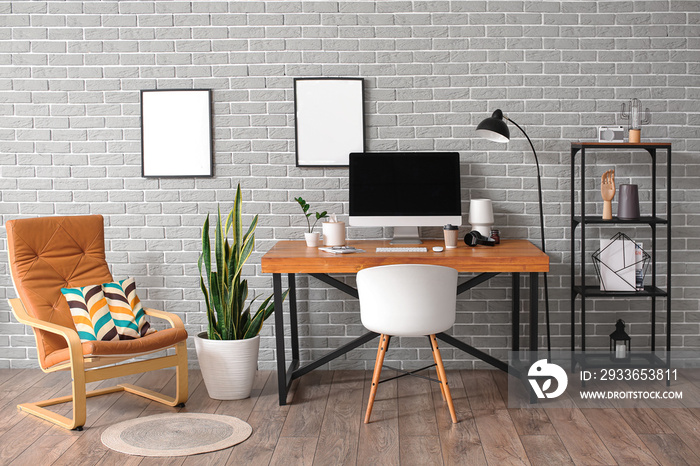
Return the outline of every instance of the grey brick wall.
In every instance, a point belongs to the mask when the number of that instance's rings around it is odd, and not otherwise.
[[[368,150],[455,150],[461,153],[465,214],[469,197],[493,198],[501,236],[539,240],[535,170],[527,141],[515,128],[508,146],[475,139],[474,126],[498,107],[525,127],[539,153],[542,166],[548,248],[553,262],[550,275],[553,345],[561,349],[569,346],[569,141],[595,137],[597,125],[621,123],[615,116],[622,103],[636,96],[652,111],[652,124],[643,129],[643,138],[673,142],[674,208],[674,347],[700,347],[699,281],[700,138],[700,2],[694,1],[229,1],[16,1],[0,3],[0,222],[22,217],[100,213],[106,217],[108,258],[116,277],[135,276],[145,304],[179,313],[193,335],[206,323],[198,288],[197,262],[200,230],[205,215],[230,204],[237,184],[242,183],[247,218],[260,213],[257,250],[248,269],[255,292],[270,293],[271,279],[259,271],[260,256],[277,240],[303,237],[303,220],[292,198],[302,195],[317,208],[347,215],[347,169],[295,167],[292,78],[303,76],[358,76],[365,77]],[[139,89],[211,88],[214,96],[215,177],[211,179],[145,179],[140,177]],[[316,356],[362,333],[357,303],[309,277],[298,277],[302,358]],[[509,278],[504,275],[462,297],[454,334],[502,358],[510,345]],[[649,344],[648,301],[599,301],[590,303],[588,347],[604,347],[616,317],[626,319],[637,347]],[[0,367],[36,367],[32,335],[12,317],[4,298],[15,296],[4,253],[0,258]],[[640,183],[643,201],[648,202],[649,172],[640,154],[608,154],[591,167],[590,192],[596,197],[595,176],[616,165],[619,180]],[[430,358],[424,339],[403,338],[390,358]],[[368,368],[376,352],[373,343],[333,363],[331,367]],[[273,327],[269,322],[263,332],[260,368],[274,368]],[[465,355],[445,347],[444,357],[450,367],[480,366]],[[352,238],[387,237],[390,229],[351,229]],[[5,230],[0,233],[0,249],[6,250]],[[439,235],[439,230],[423,229],[426,236]],[[632,232],[644,241],[646,230]],[[528,321],[525,304],[521,321]]]

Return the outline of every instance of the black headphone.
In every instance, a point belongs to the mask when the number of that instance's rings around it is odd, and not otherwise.
[[[467,246],[474,247],[477,245],[493,246],[495,245],[495,241],[485,237],[478,232],[480,231],[474,230],[465,235],[464,241]]]

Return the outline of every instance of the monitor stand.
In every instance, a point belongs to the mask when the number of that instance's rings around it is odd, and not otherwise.
[[[393,237],[390,244],[422,244],[422,241],[420,240],[419,231],[417,226],[410,227],[406,226],[402,226],[398,227],[394,227],[393,232]]]

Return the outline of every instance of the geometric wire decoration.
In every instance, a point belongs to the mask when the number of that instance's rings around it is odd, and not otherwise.
[[[592,254],[593,263],[601,283],[601,290],[608,291],[640,291],[644,289],[636,286],[640,283],[643,287],[643,279],[649,266],[651,257],[647,252],[642,249],[641,245],[635,242],[622,232],[618,232],[610,240],[607,245],[603,246]]]

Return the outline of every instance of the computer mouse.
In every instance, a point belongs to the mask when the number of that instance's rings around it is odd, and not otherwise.
[[[432,250],[435,252],[443,252],[444,248],[439,246],[435,246],[437,247],[433,247]]]

